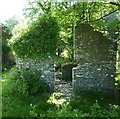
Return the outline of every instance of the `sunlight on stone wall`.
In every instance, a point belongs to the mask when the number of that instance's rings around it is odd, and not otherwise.
[[[41,73],[40,80],[43,80],[44,81],[50,86],[51,90],[54,90],[54,63],[52,59],[50,59],[42,61],[37,62],[34,60],[32,60],[28,59],[30,60],[25,60],[17,59],[16,62],[18,69],[23,68],[23,67],[26,68],[33,68],[40,71]]]
[[[77,68],[73,68],[73,80],[72,85],[73,83],[74,88],[78,89],[87,90],[95,90],[99,91],[104,90],[104,91],[113,92],[114,90],[114,82],[116,70],[116,57],[117,43],[110,40],[104,36],[103,35],[102,33],[95,31],[94,30],[89,24],[81,24],[76,27],[75,36],[75,41],[74,58],[79,64]]]

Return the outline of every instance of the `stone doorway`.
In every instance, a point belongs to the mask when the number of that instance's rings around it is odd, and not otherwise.
[[[102,91],[109,94],[114,94],[114,87],[116,71],[116,58],[117,46],[117,42],[114,42],[109,39],[101,33],[100,32],[96,31],[88,24],[81,24],[77,26],[76,25],[75,32],[74,53],[74,57],[75,65],[74,63],[70,63],[62,65],[61,70],[56,76],[58,77],[56,78],[55,79],[55,91],[61,92],[65,94],[66,95],[72,95],[68,93],[72,93],[71,91],[74,89],[85,91]]]

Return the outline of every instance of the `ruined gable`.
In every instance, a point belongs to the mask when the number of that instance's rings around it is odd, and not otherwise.
[[[96,90],[113,91],[114,89],[114,82],[116,67],[116,53],[117,47],[116,49],[117,43],[110,40],[101,33],[97,31],[93,31],[95,30],[88,24],[81,24],[76,27],[75,34],[74,54],[74,58],[79,64],[77,68],[73,68],[73,84],[74,88],[84,90]]]

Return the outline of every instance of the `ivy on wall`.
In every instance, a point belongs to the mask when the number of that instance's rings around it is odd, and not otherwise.
[[[25,30],[21,33],[21,35],[14,39],[14,43],[12,44],[12,48],[15,53],[17,57],[22,58],[29,58],[44,57],[48,56],[55,55],[56,50],[58,45],[59,39],[59,27],[55,18],[48,14],[43,14],[35,21],[34,21],[29,25],[27,29],[23,29]]]

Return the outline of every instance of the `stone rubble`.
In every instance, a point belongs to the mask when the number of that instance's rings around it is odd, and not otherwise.
[[[69,101],[71,100],[71,98],[73,90],[72,86],[72,82],[67,82],[64,80],[61,79],[63,78],[57,77],[59,75],[56,75],[55,78],[55,92],[57,93],[61,93],[64,98]]]

